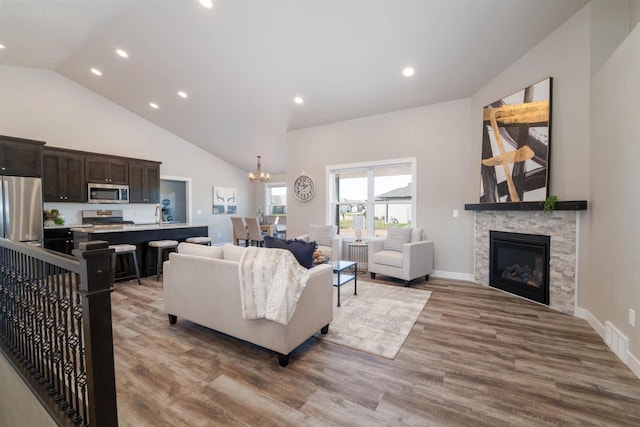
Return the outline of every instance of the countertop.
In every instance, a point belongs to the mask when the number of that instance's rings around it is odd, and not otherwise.
[[[201,227],[207,227],[211,224],[178,223],[164,223],[160,224],[152,223],[150,224],[135,224],[88,226],[71,227],[71,231],[96,234],[101,233],[127,232],[175,229]]]

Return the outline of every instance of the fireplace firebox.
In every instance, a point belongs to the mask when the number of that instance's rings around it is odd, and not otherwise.
[[[496,231],[490,232],[489,286],[544,304],[549,305],[549,280],[550,236]]]

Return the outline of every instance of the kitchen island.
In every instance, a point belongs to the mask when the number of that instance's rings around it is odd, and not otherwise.
[[[154,251],[148,251],[148,242],[156,240],[172,240],[183,241],[189,237],[208,236],[209,225],[203,224],[177,223],[154,224],[122,224],[91,226],[85,225],[69,229],[73,232],[73,240],[76,248],[82,242],[101,240],[106,241],[110,244],[131,244],[137,246],[137,254],[141,277],[154,275],[156,267]],[[146,268],[149,255],[152,261],[148,272]],[[122,272],[127,275],[133,272]]]

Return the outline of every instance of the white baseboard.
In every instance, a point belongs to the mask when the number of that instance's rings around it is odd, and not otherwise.
[[[451,279],[456,280],[468,281],[475,282],[475,278],[473,274],[460,273],[456,272],[452,272],[437,270],[435,270],[429,275],[435,278]]]
[[[605,326],[601,323],[591,314],[589,310],[579,307],[577,307],[575,311],[575,316],[586,320],[589,324],[599,335],[606,344],[606,330]],[[626,357],[621,359],[640,380],[640,361],[634,354],[627,350]]]
[[[597,320],[588,310],[580,307],[577,307],[575,311],[575,316],[582,319],[586,320],[589,324],[598,334],[604,341],[605,337],[605,329],[604,325]]]

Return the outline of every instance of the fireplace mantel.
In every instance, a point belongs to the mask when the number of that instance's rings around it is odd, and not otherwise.
[[[487,203],[465,204],[465,210],[480,211],[540,211],[544,210],[545,201],[537,201],[533,202],[514,202],[492,203]],[[570,211],[587,210],[587,200],[580,200],[578,201],[560,201],[556,202],[554,210],[559,211],[567,210]]]

